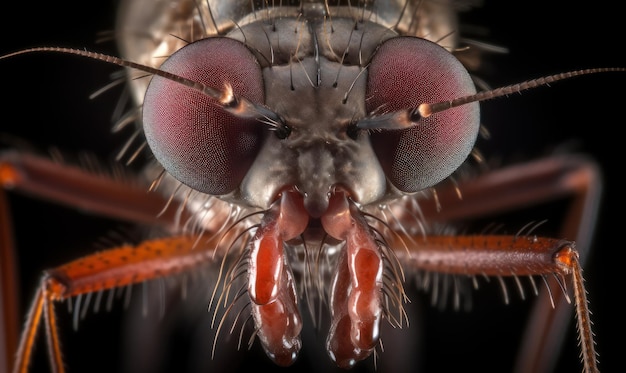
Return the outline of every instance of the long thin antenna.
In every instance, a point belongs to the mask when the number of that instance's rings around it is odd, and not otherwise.
[[[418,125],[421,118],[426,118],[436,113],[470,103],[484,101],[535,88],[548,85],[552,83],[584,75],[611,72],[626,72],[626,68],[594,68],[571,71],[563,73],[546,76],[531,80],[486,91],[484,91],[450,100],[432,103],[422,103],[416,108],[410,108],[370,117],[360,120],[357,124],[357,128],[367,130],[372,129],[387,130],[410,128]]]

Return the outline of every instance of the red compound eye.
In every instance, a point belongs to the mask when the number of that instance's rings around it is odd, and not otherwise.
[[[421,119],[417,126],[402,130],[387,130],[372,133],[371,138],[374,150],[388,179],[399,189],[406,192],[414,192],[433,186],[447,177],[462,164],[473,148],[479,129],[479,103],[472,103],[434,114],[430,117]],[[369,69],[366,99],[367,112],[378,114],[405,109],[416,108],[423,103],[431,103],[448,100],[475,93],[475,88],[469,74],[460,62],[450,53],[436,44],[423,39],[408,37],[397,37],[384,42],[373,57]]]
[[[223,110],[217,101],[192,89],[156,75],[148,86],[143,107],[144,131],[149,145],[156,158],[166,170],[179,181],[196,190],[213,195],[225,194],[234,190],[242,180],[258,152],[264,135],[263,126],[253,119],[240,119]],[[229,38],[216,37],[198,41],[179,50],[162,64],[161,69],[207,85],[216,89],[223,89],[226,83],[232,86],[234,93],[256,103],[264,103],[264,90],[261,69],[256,59],[247,47],[240,42]]]

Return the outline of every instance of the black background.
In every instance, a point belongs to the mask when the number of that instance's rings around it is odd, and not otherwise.
[[[590,264],[585,272],[597,337],[601,371],[616,371],[621,364],[625,328],[618,305],[623,299],[623,225],[624,193],[622,180],[624,138],[622,134],[625,72],[580,78],[482,104],[482,119],[492,133],[494,139],[483,147],[488,156],[506,159],[532,158],[556,146],[567,144],[593,156],[602,167],[605,178],[605,192]],[[505,85],[544,75],[588,67],[626,66],[622,53],[624,33],[621,12],[610,1],[599,1],[574,8],[573,2],[560,0],[548,2],[511,2],[485,1],[483,8],[464,15],[463,19],[488,31],[483,39],[510,48],[510,54],[491,57],[484,78],[493,86]],[[90,101],[87,96],[109,81],[109,76],[116,68],[80,58],[50,54],[26,56],[0,61],[2,98],[0,102],[0,131],[25,138],[42,147],[53,145],[70,152],[87,149],[105,158],[126,138],[110,134],[110,113],[117,99],[116,90]],[[521,327],[516,316],[522,315],[528,303],[513,297],[513,304],[505,306],[497,291],[486,296],[476,295],[477,312],[464,313],[428,311],[423,320],[430,332],[425,337],[426,351],[414,351],[425,358],[425,371],[453,371],[461,367],[474,368],[483,371],[509,371]],[[118,224],[21,196],[12,196],[15,211],[23,311],[33,293],[42,270],[91,251],[93,240]],[[0,54],[38,45],[84,48],[116,54],[113,43],[95,44],[96,32],[113,28],[116,1],[95,2],[68,2],[36,1],[3,3],[2,12]],[[114,332],[121,326],[120,314],[88,316],[78,333],[63,328],[63,343],[70,371],[114,371],[118,354],[123,348]],[[580,371],[573,322],[558,372]],[[44,361],[35,365],[35,370],[48,370]],[[544,216],[528,216],[521,219],[540,220]],[[306,362],[296,366],[304,371]],[[266,361],[261,357],[258,368]],[[44,350],[41,342],[37,351]]]

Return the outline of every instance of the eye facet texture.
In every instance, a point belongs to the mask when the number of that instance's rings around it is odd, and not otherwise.
[[[264,134],[264,128],[257,120],[238,118],[225,111],[216,100],[183,85],[155,75],[147,90],[143,107],[143,123],[147,141],[154,155],[168,173],[184,184],[199,191],[213,195],[223,195],[237,188],[259,151]],[[247,47],[239,41],[221,37],[214,37],[192,43],[176,52],[162,64],[161,69],[184,77],[216,89],[223,89],[227,83],[232,87],[235,94],[256,103],[264,103],[264,90],[261,69],[256,59]]]
[[[387,177],[399,189],[405,192],[416,192],[435,185],[453,173],[466,159],[473,147],[479,130],[479,103],[471,103],[434,114],[427,118],[422,118],[416,126],[402,130],[389,130],[371,133],[372,145]],[[366,97],[366,107],[368,112],[378,114],[417,107],[423,103],[433,103],[457,98],[475,93],[475,87],[468,72],[452,54],[436,44],[423,39],[408,37],[397,37],[384,42],[373,57],[369,69]]]

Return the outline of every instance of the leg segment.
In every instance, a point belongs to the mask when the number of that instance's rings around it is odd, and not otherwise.
[[[491,172],[468,182],[459,182],[459,186],[451,185],[437,189],[437,202],[419,204],[420,210],[411,212],[416,215],[423,214],[425,222],[460,222],[543,204],[556,200],[566,198],[570,201],[570,207],[565,216],[559,236],[576,242],[576,249],[580,256],[579,262],[583,266],[588,255],[596,219],[601,191],[601,178],[596,165],[590,160],[580,156],[572,155],[548,158]],[[552,294],[546,289],[541,289],[524,337],[518,360],[515,366],[518,373],[552,371],[558,356],[554,351],[558,351],[565,337],[565,331],[570,322],[570,306],[564,294],[557,292]],[[553,285],[557,285],[551,277],[547,279]],[[586,316],[578,313],[579,319]],[[596,359],[590,356],[586,360]]]

